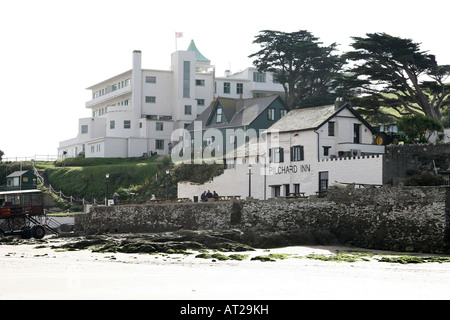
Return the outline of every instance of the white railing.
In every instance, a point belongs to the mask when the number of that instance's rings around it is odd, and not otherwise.
[[[35,155],[33,156],[11,157],[7,157],[3,156],[1,160],[3,162],[13,162],[32,161],[36,161],[49,162],[56,161],[59,157],[56,155]]]

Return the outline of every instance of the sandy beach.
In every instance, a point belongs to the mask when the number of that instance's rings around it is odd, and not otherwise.
[[[198,252],[187,254],[162,254],[98,253],[88,249],[72,251],[54,249],[71,239],[46,237],[42,243],[34,242],[13,245],[6,243],[0,243],[0,300],[34,299],[53,300],[80,299],[96,300],[135,299],[186,300],[249,300],[285,300],[348,299],[352,300],[381,299],[450,299],[450,263],[435,262],[412,264],[403,264],[379,261],[377,257],[395,253],[343,247],[301,246],[243,252],[237,254],[249,256],[244,261],[197,258]],[[337,252],[349,252],[357,250],[374,254],[368,261],[342,262],[307,259],[308,254],[329,255]],[[286,258],[265,262],[250,258],[270,254],[280,254]],[[428,253],[416,256],[430,256]],[[221,252],[228,255],[236,253]]]

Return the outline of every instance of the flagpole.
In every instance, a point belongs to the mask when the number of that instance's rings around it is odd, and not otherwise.
[[[178,38],[183,37],[183,33],[181,32],[175,32],[175,47],[177,52],[177,44]]]

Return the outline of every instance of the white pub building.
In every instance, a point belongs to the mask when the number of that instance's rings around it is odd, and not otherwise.
[[[353,184],[358,185],[382,185],[382,179],[384,146],[373,144],[373,129],[349,104],[325,106],[292,110],[268,129],[260,140],[253,140],[226,156],[224,173],[208,183],[201,185],[184,182],[178,184],[178,198],[188,198],[199,197],[203,191],[215,191],[220,196],[237,196],[244,198],[250,196],[256,199],[267,199],[292,195],[305,196],[315,195],[328,189],[332,184],[341,185]]]

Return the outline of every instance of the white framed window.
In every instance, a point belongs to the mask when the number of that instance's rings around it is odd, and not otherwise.
[[[253,72],[253,81],[256,82],[265,83],[266,81],[266,74],[261,72]]]
[[[154,96],[146,96],[145,98],[145,102],[148,103],[156,103],[156,97]]]
[[[223,110],[222,108],[218,108],[216,114],[216,123],[221,123],[222,121],[222,116]]]
[[[229,94],[231,91],[231,84],[228,82],[224,82],[223,92],[226,94]]]
[[[156,140],[155,143],[155,149],[158,150],[164,150],[164,140]]]
[[[236,88],[236,93],[239,94],[243,94],[243,83],[237,83]]]
[[[124,129],[130,129],[131,127],[131,121],[129,120],[124,120]]]
[[[296,146],[291,147],[291,161],[303,161],[304,159],[304,147],[300,145]]]

